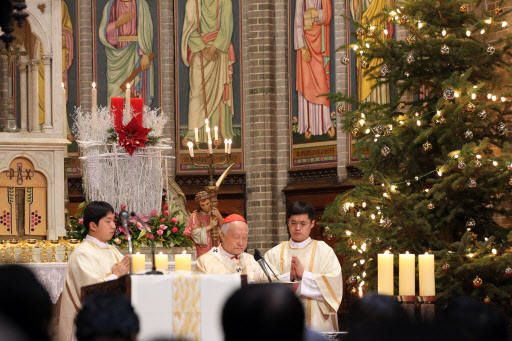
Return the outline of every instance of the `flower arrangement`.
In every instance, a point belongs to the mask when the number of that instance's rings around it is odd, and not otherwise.
[[[147,146],[153,146],[158,144],[162,136],[148,135],[152,130],[151,128],[145,128],[141,126],[136,118],[133,118],[128,125],[123,125],[122,128],[117,129],[113,128],[108,129],[109,136],[106,142],[113,143],[118,142],[119,146],[123,147],[131,156],[137,148],[144,148]]]
[[[193,246],[186,234],[186,225],[183,221],[183,214],[177,210],[171,212],[172,206],[164,205],[160,213],[153,209],[150,215],[142,214],[137,214],[129,218],[128,223],[128,228],[130,232],[133,247],[137,249],[142,246],[146,246],[150,247],[152,243],[159,244],[168,249],[173,246],[182,247]],[[86,236],[88,231],[83,224],[83,210],[85,206],[85,201],[77,209],[77,216],[71,218],[68,236],[76,239],[83,240]],[[119,247],[123,249],[127,247],[128,243],[125,230],[116,211],[115,216],[116,231],[113,237],[108,243]],[[125,210],[126,206],[122,205],[120,209]]]

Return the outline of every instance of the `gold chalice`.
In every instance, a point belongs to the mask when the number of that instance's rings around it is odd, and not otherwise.
[[[21,262],[24,263],[28,263],[26,250],[27,248],[26,240],[19,240],[19,246],[22,250],[22,254],[21,252],[22,259]]]
[[[1,261],[2,263],[6,263],[5,256],[5,250],[7,247],[7,241],[5,240],[1,240],[0,243],[0,248],[2,257]]]
[[[50,261],[51,262],[57,262],[56,257],[55,259],[56,252],[56,248],[60,246],[61,242],[58,240],[50,240],[49,243],[52,250],[51,253],[52,257]]]
[[[47,248],[50,246],[49,241],[45,240],[40,240],[38,241],[38,245],[42,250],[43,248],[42,257],[42,261],[40,262],[44,263],[48,262],[47,255]]]
[[[64,257],[63,262],[67,262],[68,260],[68,251],[69,243],[65,236],[59,236],[59,240],[62,247],[63,245],[65,249],[65,253]]]
[[[27,239],[25,240],[26,246],[29,250],[28,255],[28,261],[29,263],[33,263],[34,262],[33,257],[33,247],[34,249],[37,245],[37,240],[35,239]]]
[[[10,255],[11,257],[9,263],[16,263],[14,249],[19,246],[19,241],[15,239],[10,239],[12,240],[8,240],[7,243],[8,246],[11,250]]]
[[[76,239],[69,239],[68,241],[69,245],[68,243],[70,249],[70,253],[72,253],[77,246],[81,243],[80,240]]]

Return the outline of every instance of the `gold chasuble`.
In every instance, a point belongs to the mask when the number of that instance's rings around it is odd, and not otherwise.
[[[265,258],[277,275],[282,275],[290,272],[292,257],[296,255],[305,269],[303,270],[311,273],[315,283],[319,290],[323,299],[315,299],[302,295],[301,291],[302,283],[296,291],[305,308],[307,325],[316,330],[328,332],[338,330],[337,315],[337,311],[340,305],[343,292],[343,288],[341,268],[340,264],[332,248],[322,241],[313,240],[303,248],[292,248],[289,241],[282,243],[268,251],[265,255]]]
[[[75,316],[81,308],[81,287],[88,285],[106,281],[107,277],[111,275],[113,265],[121,261],[123,257],[121,253],[114,247],[109,245],[105,248],[102,248],[93,242],[85,239],[73,252],[70,256],[66,272],[66,275],[61,304],[59,326],[59,341],[68,341],[72,340],[73,329]]]
[[[266,280],[265,276],[258,263],[255,261],[253,256],[244,252],[240,254],[237,258],[227,252],[220,246],[218,247],[214,247],[209,251],[198,258],[196,265],[195,270],[207,274],[220,274],[235,273],[246,274],[248,277],[248,282],[262,282]]]

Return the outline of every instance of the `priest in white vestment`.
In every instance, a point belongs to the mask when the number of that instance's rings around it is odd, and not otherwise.
[[[274,247],[265,254],[265,258],[281,281],[300,281],[297,293],[305,308],[307,325],[316,330],[328,332],[338,330],[337,313],[342,298],[343,288],[341,266],[332,248],[322,241],[312,240],[309,235],[315,223],[314,218],[314,210],[311,204],[299,201],[292,204],[289,210],[287,221],[291,239]]]
[[[197,259],[195,270],[208,274],[218,274],[235,273],[246,274],[248,277],[248,283],[265,281],[265,276],[261,268],[252,255],[243,251],[247,248],[248,234],[248,226],[245,219],[241,216],[237,214],[232,214],[225,218],[221,227],[220,236],[222,242],[219,247],[214,247]]]
[[[129,273],[129,256],[124,256],[114,247],[107,244],[115,232],[115,221],[114,210],[109,203],[98,201],[93,201],[87,205],[84,211],[84,226],[88,227],[89,231],[87,236],[79,246],[74,250],[69,259],[62,296],[59,324],[58,341],[69,341],[74,339],[74,320],[77,313],[81,308],[81,287],[88,285],[115,279]]]

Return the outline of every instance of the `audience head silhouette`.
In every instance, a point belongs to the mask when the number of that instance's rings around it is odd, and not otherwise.
[[[225,335],[225,341],[241,340],[241,339],[250,341],[255,340],[302,340],[303,338],[305,317],[303,307],[296,295],[294,295],[290,289],[274,284],[258,284],[256,285],[247,285],[236,291],[227,301],[224,307],[222,317],[222,323]]]
[[[139,320],[128,298],[121,294],[102,294],[90,296],[86,298],[82,308],[77,315],[76,320],[76,337],[78,341],[134,341],[139,330]]]
[[[2,265],[0,269],[0,316],[2,316],[6,323],[11,323],[13,333],[16,327],[26,335],[26,339],[30,340],[45,341],[50,340],[49,332],[49,328],[52,316],[52,303],[48,293],[35,276],[29,269],[20,265]]]

